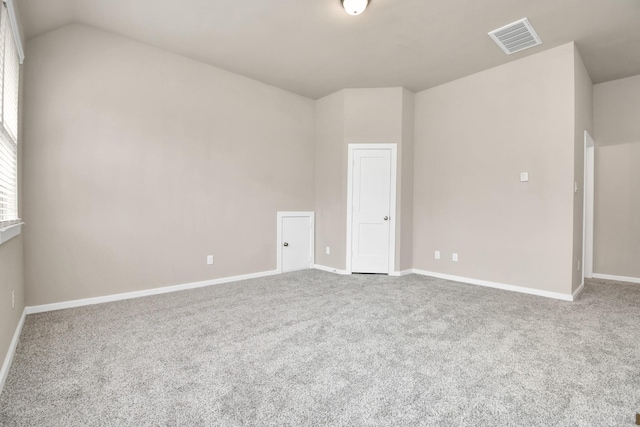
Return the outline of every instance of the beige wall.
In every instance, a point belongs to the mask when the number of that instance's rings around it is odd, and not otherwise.
[[[594,273],[640,278],[640,110],[640,75],[632,77],[600,84],[594,86],[594,138],[596,142],[596,152],[594,226]]]
[[[416,94],[413,243],[414,268],[441,273],[567,294],[572,290],[574,147],[574,44],[568,44]],[[520,183],[520,172],[529,172],[529,182]],[[434,250],[441,250],[442,259],[434,260]],[[459,262],[452,262],[452,252],[459,253]]]
[[[577,128],[588,127],[588,75],[572,43],[416,94],[401,88],[347,89],[314,101],[130,40],[83,26],[72,25],[28,41],[25,150],[26,264],[27,302],[32,305],[138,290],[275,269],[275,214],[277,210],[316,210],[316,263],[341,270],[346,268],[346,220],[347,144],[352,143],[398,143],[398,214],[396,242],[396,270],[415,268],[570,294],[577,277],[571,268],[581,249],[581,234],[577,234],[577,217],[582,215],[580,198],[573,196],[573,183],[580,175]],[[519,183],[520,171],[530,172],[529,183]],[[215,266],[204,265],[206,254],[214,254]],[[450,262],[453,251],[459,252],[460,262]],[[440,262],[432,258],[436,249],[443,253]]]
[[[403,88],[380,88],[348,89],[344,90],[345,97],[344,144],[362,143],[366,144],[377,143],[401,143],[403,125],[402,116]]]
[[[347,150],[344,144],[344,91],[340,91],[315,101],[315,210],[316,214],[315,263],[321,265],[343,271],[346,267],[346,217],[347,179]],[[330,254],[326,255],[325,248],[330,247]]]
[[[588,131],[593,136],[593,84],[577,48],[574,46],[575,88],[575,102],[574,169],[574,180],[577,184],[578,190],[574,195],[573,257],[573,269],[572,290],[576,291],[583,282],[582,273],[583,242],[584,202],[584,130]]]
[[[412,159],[413,94],[404,88],[365,88],[361,89],[345,89],[316,101],[316,156],[315,160],[316,200],[316,263],[331,268],[342,270],[346,269],[347,199],[348,145],[384,143],[398,144],[396,241],[395,269],[411,263],[411,239],[406,235],[411,233]],[[326,246],[331,247],[331,255],[324,254]],[[403,156],[405,140],[407,154]],[[403,230],[403,223],[406,219],[407,223]]]
[[[400,219],[400,229],[397,238],[399,238],[396,249],[396,266],[399,271],[404,271],[413,268],[413,209],[414,187],[414,128],[415,110],[414,112],[415,98],[414,93],[406,89],[403,89],[402,98],[402,133],[401,142],[399,149],[398,161],[400,165],[399,177],[400,199],[398,215]]]
[[[638,120],[640,108],[640,75],[594,85],[594,138],[598,147],[640,142],[640,120]]]
[[[25,306],[24,299],[24,295],[23,240],[22,236],[18,236],[0,245],[0,367],[4,362],[5,358],[17,326],[19,322]],[[12,291],[15,291],[15,308],[12,308]]]
[[[25,249],[27,304],[33,305],[105,295],[276,269],[276,210],[314,210],[314,101],[126,38],[74,24],[30,40],[27,46],[24,137]],[[216,264],[207,266],[206,255],[213,254]]]
[[[3,366],[7,353],[25,307],[24,259],[23,240],[22,234],[0,245],[0,367]],[[24,68],[21,68],[19,113],[19,119],[18,168],[19,214],[22,215],[22,157],[23,147],[22,134],[23,130],[22,121],[23,116]],[[12,307],[12,290],[15,296],[15,307]]]

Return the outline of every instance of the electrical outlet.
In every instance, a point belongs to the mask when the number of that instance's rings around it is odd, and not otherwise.
[[[214,263],[213,255],[208,255],[207,258],[207,264],[209,265],[213,265]]]
[[[457,253],[453,253],[452,256],[452,261],[457,262],[458,262],[458,255]]]
[[[12,309],[15,309],[15,292],[13,289],[11,294],[12,296]]]
[[[435,259],[439,260],[441,257],[440,251],[436,250],[435,253]]]
[[[328,255],[330,255],[330,248],[328,245],[325,250],[325,253]]]

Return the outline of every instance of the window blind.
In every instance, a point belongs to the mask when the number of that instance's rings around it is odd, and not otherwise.
[[[18,151],[17,147],[18,139],[18,108],[19,86],[19,58],[16,44],[10,22],[7,7],[3,4],[0,19],[0,92],[1,96],[0,111],[0,222],[18,220]]]

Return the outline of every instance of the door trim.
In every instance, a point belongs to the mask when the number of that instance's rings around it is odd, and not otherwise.
[[[315,213],[310,211],[277,211],[277,237],[276,245],[277,263],[276,270],[278,273],[282,273],[282,246],[283,242],[282,237],[282,220],[286,217],[306,217],[310,218],[310,261],[309,268],[313,268],[315,261],[315,244],[314,240],[315,230]]]
[[[584,181],[583,185],[584,189],[583,200],[583,245],[582,274],[582,283],[584,283],[584,278],[593,278],[594,230],[594,203],[595,181],[595,141],[586,129],[584,132]]]
[[[389,262],[388,275],[395,275],[396,224],[397,208],[397,144],[348,144],[347,200],[347,226],[346,255],[346,270],[347,274],[352,274],[352,223],[353,209],[352,205],[353,191],[353,180],[354,150],[362,150],[387,149],[391,150],[391,170],[390,197],[391,201],[390,206],[390,231],[389,254]]]

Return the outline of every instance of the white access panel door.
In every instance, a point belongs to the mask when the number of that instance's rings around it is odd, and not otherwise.
[[[352,248],[351,271],[358,273],[389,273],[390,234],[392,157],[390,149],[356,149],[353,153],[352,186]]]
[[[280,218],[281,225],[280,254],[282,272],[287,272],[305,269],[309,269],[312,264],[312,256],[313,216],[306,216],[282,215]]]

